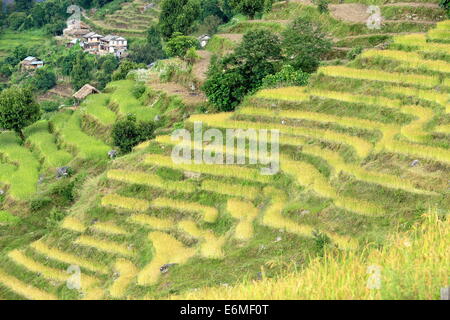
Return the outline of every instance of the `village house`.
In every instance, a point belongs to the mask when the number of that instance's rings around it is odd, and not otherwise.
[[[113,54],[119,58],[121,58],[126,53],[127,49],[127,40],[120,36],[108,35],[100,39],[100,54],[106,54],[108,53]]]
[[[100,39],[104,37],[94,32],[89,32],[82,37],[83,39],[82,46],[84,50],[90,53],[96,54],[99,53],[100,47]]]
[[[66,44],[67,47],[71,47],[78,43],[85,51],[94,54],[102,55],[105,54],[113,54],[119,58],[125,57],[127,54],[127,48],[128,44],[126,39],[120,36],[110,35],[105,36],[98,34],[94,32],[90,32],[82,36],[81,40],[75,39],[72,40]]]
[[[20,62],[20,67],[22,71],[31,71],[44,66],[44,62],[36,58],[36,57],[29,56],[24,59],[24,60]]]

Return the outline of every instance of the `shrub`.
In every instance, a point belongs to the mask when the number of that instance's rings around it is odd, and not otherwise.
[[[146,87],[143,83],[139,82],[135,84],[132,89],[132,93],[135,98],[138,99],[144,94],[146,90]]]
[[[197,38],[190,36],[185,36],[181,33],[175,32],[172,37],[166,44],[165,50],[167,55],[171,57],[175,57],[184,58],[187,52],[191,48],[198,48],[199,44]]]
[[[200,58],[195,48],[191,47],[186,53],[183,59],[190,65],[192,65]]]
[[[39,197],[41,198],[32,199],[30,202],[30,209],[33,213],[34,212],[38,211],[48,206],[52,203],[52,199],[48,197]]]
[[[122,153],[127,153],[131,152],[133,147],[137,145],[141,142],[148,140],[152,138],[154,134],[155,126],[153,122],[145,121],[136,122],[136,119],[134,115],[128,115],[128,117],[115,123],[112,130],[112,134],[114,145],[118,146]]]
[[[321,13],[328,13],[329,11],[328,4],[329,6],[328,0],[317,0],[314,2],[316,2],[318,10]]]
[[[356,58],[356,57],[362,53],[363,49],[361,46],[357,46],[351,49],[351,50],[347,52],[346,57],[348,60],[352,60]]]
[[[281,70],[277,74],[269,75],[263,79],[262,87],[265,88],[283,87],[292,86],[303,86],[307,84],[309,78],[309,74],[301,71],[301,70],[296,71],[292,66],[288,65],[284,65]]]
[[[46,219],[46,223],[47,229],[53,229],[57,227],[61,221],[65,218],[66,214],[66,213],[55,208],[53,208],[50,213],[48,217]]]

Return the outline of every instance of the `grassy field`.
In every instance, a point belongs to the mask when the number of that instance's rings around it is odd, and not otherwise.
[[[47,42],[51,40],[46,36],[42,30],[32,30],[23,32],[17,32],[8,30],[4,30],[0,35],[0,57],[5,56],[10,52],[16,47],[21,46],[29,47],[42,44],[42,42]]]

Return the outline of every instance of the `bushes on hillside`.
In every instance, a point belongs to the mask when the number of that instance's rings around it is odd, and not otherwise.
[[[199,44],[197,38],[190,36],[185,36],[181,33],[175,32],[170,40],[166,44],[165,50],[167,55],[171,57],[175,57],[184,58],[187,52],[191,48],[197,48]]]
[[[300,70],[297,70],[293,67],[289,65],[284,65],[280,71],[275,74],[269,75],[263,79],[262,86],[264,88],[284,87],[289,86],[303,86],[307,84],[309,78],[309,74]]]
[[[123,153],[127,153],[131,152],[133,147],[142,142],[150,139],[154,137],[155,126],[153,122],[145,121],[141,121],[137,122],[135,115],[129,115],[126,119],[118,121],[114,124],[112,131],[113,142],[115,146],[119,147],[120,151]]]
[[[56,84],[56,76],[54,72],[50,67],[46,66],[43,67],[38,69],[37,69],[34,74],[31,81],[33,86],[38,90],[43,91],[47,90],[55,86]]]
[[[140,64],[127,60],[123,60],[125,61],[122,61],[118,69],[113,73],[112,78],[113,81],[121,80],[126,79],[126,78],[128,74],[131,70],[137,69],[145,67],[145,65],[144,64]]]

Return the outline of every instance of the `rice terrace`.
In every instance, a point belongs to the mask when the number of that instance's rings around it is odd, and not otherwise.
[[[3,0],[0,15],[0,300],[260,300],[270,307],[270,300],[449,300],[450,289],[450,0],[312,0],[91,0]],[[174,310],[174,315],[217,314],[217,309]],[[245,311],[258,315],[264,309],[250,308]]]

